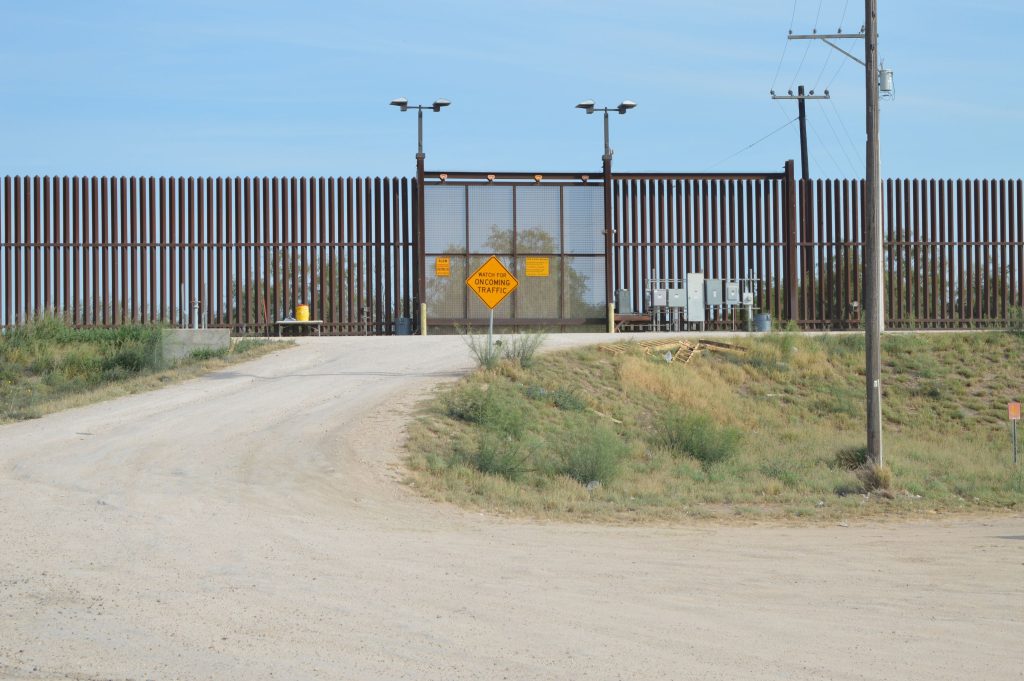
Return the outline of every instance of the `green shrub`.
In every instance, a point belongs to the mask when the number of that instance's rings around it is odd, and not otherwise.
[[[257,348],[262,347],[274,342],[260,339],[250,338],[242,338],[233,343],[230,350],[231,354],[243,354]]]
[[[660,442],[676,455],[689,455],[707,465],[723,461],[733,456],[738,450],[743,435],[738,429],[727,427],[718,427],[707,415],[692,413],[684,413],[675,409],[666,416],[660,428]]]
[[[505,434],[489,432],[481,436],[479,447],[477,451],[471,458],[470,462],[478,470],[486,474],[498,475],[512,481],[518,480],[528,467],[529,453],[524,443]]]
[[[549,391],[539,386],[533,385],[529,385],[524,388],[523,392],[526,397],[532,400],[539,401],[547,401],[550,395]]]
[[[562,468],[560,472],[585,485],[593,481],[607,484],[615,478],[628,451],[628,447],[618,434],[602,423],[597,424],[581,419],[571,426],[566,433],[566,442],[560,443],[562,452]]]
[[[200,348],[190,352],[190,358],[199,361],[225,357],[228,353],[228,349],[224,348],[217,349],[213,348]]]
[[[790,488],[798,486],[800,481],[800,477],[792,465],[785,461],[781,460],[774,460],[762,464],[760,468],[762,474],[770,478],[777,480]]]
[[[588,406],[578,390],[573,388],[559,388],[551,393],[552,402],[556,407],[565,411],[583,411]]]
[[[523,399],[518,393],[502,383],[493,383],[487,386],[481,386],[477,384],[469,384],[451,393],[448,398],[446,408],[449,415],[460,420],[479,425],[488,430],[518,438],[524,431],[527,418]]]

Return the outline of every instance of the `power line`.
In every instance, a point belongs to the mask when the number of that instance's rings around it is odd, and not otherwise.
[[[864,159],[862,154],[855,143],[852,136],[845,125],[843,118],[833,101],[830,100],[830,104],[834,111],[835,115],[839,122],[843,130],[850,145],[850,147],[854,152],[858,162],[863,163]]]
[[[795,74],[794,75],[789,88],[791,90],[794,88],[806,59],[810,49],[811,45],[811,41],[808,42]]]
[[[822,106],[822,112],[827,124],[838,144],[841,153],[850,167],[853,177],[857,174],[856,168],[849,155],[844,145],[831,121],[831,118],[826,109]]]
[[[788,38],[785,42],[784,48],[780,57],[777,67],[770,89],[774,90],[788,49],[789,42]],[[791,16],[791,20],[788,31],[791,35],[792,34],[796,11],[797,4],[797,0],[793,0],[793,6]]]
[[[829,51],[826,57],[825,61],[821,70],[818,75],[818,76],[811,90],[817,90],[819,84],[823,75],[828,66],[830,60],[832,56],[832,51]]]
[[[849,0],[845,0],[844,6],[841,18],[839,22],[839,27],[838,25],[839,32],[842,32],[842,26],[845,20],[849,3]]]
[[[800,118],[795,117],[766,135],[746,146],[736,152],[712,165],[711,169],[715,168],[750,149],[778,133],[791,125]]]
[[[844,58],[843,60],[840,60],[840,65],[833,74],[826,85],[825,90],[830,89],[832,84],[838,76],[847,62]]]
[[[838,175],[842,176],[844,172],[824,143],[821,137],[812,123],[808,121],[809,127],[824,151],[837,171]]]

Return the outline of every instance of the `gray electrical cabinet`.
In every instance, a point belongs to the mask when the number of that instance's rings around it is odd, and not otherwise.
[[[653,289],[651,292],[651,307],[666,307],[668,304],[668,292],[664,289]]]
[[[615,293],[616,314],[629,315],[634,313],[632,297],[632,293],[630,289],[618,289]]]
[[[725,282],[725,303],[731,305],[738,305],[740,302],[740,286],[739,282],[730,282]]]
[[[668,290],[668,308],[686,308],[686,297],[684,289],[673,288]]]
[[[705,312],[704,285],[703,275],[699,273],[689,273],[686,277],[686,321],[703,323],[706,319]]]
[[[707,306],[716,306],[721,305],[723,301],[722,297],[723,291],[722,280],[718,279],[708,279],[705,283],[705,301]]]

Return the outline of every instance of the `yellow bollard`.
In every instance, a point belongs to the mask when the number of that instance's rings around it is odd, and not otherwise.
[[[615,333],[614,318],[614,303],[609,303],[607,307],[608,313],[607,332],[611,334]]]
[[[423,336],[427,336],[427,307],[426,303],[421,303],[420,308],[421,334]]]

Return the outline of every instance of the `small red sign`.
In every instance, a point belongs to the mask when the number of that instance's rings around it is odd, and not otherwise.
[[[1009,420],[1013,421],[1017,421],[1021,420],[1021,402],[1008,402],[1008,408]]]

